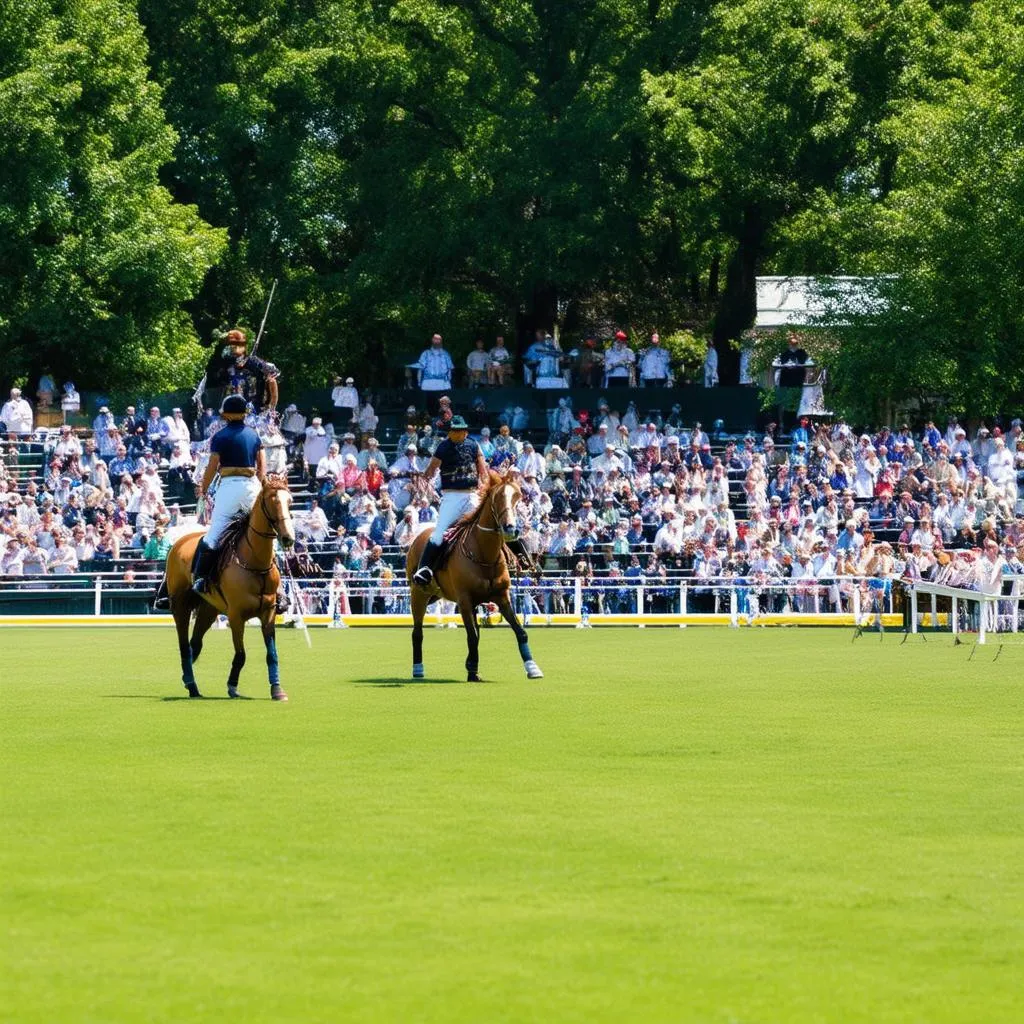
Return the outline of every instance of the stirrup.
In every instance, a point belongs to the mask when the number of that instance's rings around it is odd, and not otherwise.
[[[433,569],[428,566],[421,566],[413,576],[413,582],[424,587],[429,586],[434,576]]]
[[[192,587],[193,592],[198,595],[203,595],[207,593],[209,588],[207,577],[200,577],[193,580]]]

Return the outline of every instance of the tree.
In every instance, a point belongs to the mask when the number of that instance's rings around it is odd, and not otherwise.
[[[934,62],[921,98],[900,108],[882,127],[896,154],[890,191],[860,226],[871,268],[891,271],[877,282],[878,300],[856,311],[833,358],[840,402],[865,419],[897,404],[978,416],[1009,408],[1024,397],[1024,362],[1020,357],[1024,311],[1024,23],[1019,8],[998,0],[988,0],[972,6],[966,22],[947,25],[934,47],[944,60]],[[850,312],[835,302],[835,319],[851,320]]]
[[[182,304],[193,296],[222,249],[222,233],[202,222],[194,207],[178,205],[158,182],[158,169],[171,158],[175,137],[164,118],[158,86],[148,80],[144,38],[132,8],[119,0],[17,0],[0,0],[0,118],[5,126],[0,138],[0,266],[0,350],[9,373],[34,377],[46,369],[83,387],[176,386],[191,380],[203,357]]]

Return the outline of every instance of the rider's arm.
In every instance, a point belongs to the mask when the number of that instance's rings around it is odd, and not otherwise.
[[[207,494],[219,469],[220,462],[218,453],[212,453],[207,464],[203,479],[197,490],[197,496],[200,497]]]
[[[264,449],[260,448],[257,452],[256,457],[256,464],[255,469],[257,478],[261,483],[265,482],[266,474],[266,458]]]
[[[431,481],[440,468],[441,464],[440,460],[436,457],[432,457],[424,473],[425,480]]]

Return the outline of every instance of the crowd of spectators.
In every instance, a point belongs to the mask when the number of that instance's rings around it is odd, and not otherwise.
[[[525,548],[547,577],[533,583],[542,604],[557,611],[568,580],[580,577],[603,610],[624,610],[636,585],[645,586],[650,607],[669,606],[680,577],[691,581],[695,602],[711,601],[724,580],[743,580],[751,606],[762,610],[850,608],[853,590],[869,601],[887,593],[892,580],[924,578],[981,587],[994,570],[1024,572],[1024,438],[1019,420],[967,430],[954,419],[941,431],[930,421],[914,432],[906,425],[858,433],[842,420],[814,423],[804,417],[785,440],[775,430],[730,437],[685,420],[678,405],[667,415],[641,415],[634,400],[621,412],[602,396],[593,410],[574,410],[566,397],[551,410],[546,432],[529,434],[516,406],[491,413],[479,398],[466,416],[488,462],[513,474],[523,493],[517,509]],[[180,410],[127,410],[118,418],[104,406],[84,439],[67,426],[45,434],[45,471],[40,480],[18,475],[19,452],[9,443],[0,466],[0,574],[72,573],[124,556],[162,560],[176,529],[192,522],[193,487],[219,419],[209,408],[191,431]],[[360,401],[353,387],[341,418],[306,417],[294,406],[249,417],[264,439],[270,471],[290,474],[298,495],[297,530],[302,542],[328,572],[351,580],[401,581],[402,556],[416,534],[437,519],[438,483],[424,472],[454,410],[445,396],[431,415],[418,405],[407,409],[405,429],[382,444],[371,401]]]

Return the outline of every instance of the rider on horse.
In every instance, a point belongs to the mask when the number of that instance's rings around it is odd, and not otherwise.
[[[468,438],[468,425],[462,416],[455,416],[449,421],[447,438],[439,443],[425,472],[425,478],[431,481],[439,469],[443,494],[437,520],[428,542],[424,547],[417,570],[413,576],[413,582],[424,587],[429,587],[443,550],[445,532],[461,518],[478,507],[480,499],[477,489],[485,486],[489,478],[488,466],[478,444]],[[508,544],[514,554],[528,558],[519,540]]]
[[[245,425],[246,403],[241,395],[228,395],[221,404],[220,413],[226,424],[210,441],[210,458],[201,484],[196,487],[197,498],[207,495],[215,477],[219,474],[220,482],[208,532],[197,546],[192,567],[194,592],[201,594],[207,590],[209,577],[218,557],[217,549],[224,531],[235,517],[249,513],[259,496],[266,473],[265,458],[262,442],[257,432]]]
[[[235,328],[226,334],[223,347],[212,355],[207,367],[207,381],[212,386],[219,386],[252,400],[255,405],[276,410],[278,398],[278,379],[281,373],[274,364],[249,353],[245,332]]]

